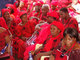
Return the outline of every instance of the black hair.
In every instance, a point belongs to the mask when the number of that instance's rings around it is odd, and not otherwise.
[[[26,14],[26,13],[20,16],[21,20],[23,16],[28,14]]]
[[[64,38],[68,33],[71,38],[73,37],[76,38],[76,41],[79,41],[79,37],[78,32],[76,29],[68,27],[68,28],[65,29],[63,34]]]
[[[14,12],[13,8],[12,10],[11,8],[11,14],[15,13]]]
[[[68,9],[65,7],[64,7],[59,10],[65,13],[68,13]]]

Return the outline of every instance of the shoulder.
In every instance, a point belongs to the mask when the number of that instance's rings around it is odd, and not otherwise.
[[[72,16],[70,20],[73,21],[78,21],[73,17]]]

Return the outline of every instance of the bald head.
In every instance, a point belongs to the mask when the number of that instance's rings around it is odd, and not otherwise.
[[[47,15],[47,12],[49,12],[49,5],[45,4],[42,6],[42,15]]]

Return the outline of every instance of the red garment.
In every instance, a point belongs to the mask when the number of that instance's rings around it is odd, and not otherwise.
[[[36,44],[44,44],[46,40],[46,44],[44,46],[45,46],[43,50],[40,51],[49,51],[54,48],[52,48],[53,47],[55,48],[58,44],[60,42],[60,40],[63,36],[62,36],[63,28],[64,28],[63,25],[60,24],[60,22],[58,22],[56,23],[55,21],[54,24],[55,26],[58,26],[58,28],[61,30],[61,33],[56,37],[53,38],[50,36],[51,33],[50,33],[50,27],[53,23],[47,27],[46,27],[40,31],[41,31],[37,39],[35,40],[35,45],[31,45],[31,46],[29,46],[28,48],[27,47],[25,53],[24,53],[24,60],[28,59],[28,57],[29,55],[28,55],[29,51],[31,51],[31,50],[35,50],[35,46],[36,46]],[[59,24],[61,25],[59,26]],[[55,41],[53,42],[53,41]],[[63,27],[63,28],[62,28]],[[62,29],[61,28],[62,28]],[[51,38],[51,39],[50,39]],[[58,39],[57,38],[58,38]],[[57,40],[56,40],[57,39]],[[48,43],[47,43],[48,42]],[[52,46],[53,45],[53,46]]]
[[[1,33],[0,34],[0,52],[5,46],[5,42],[6,44],[5,37],[8,35],[10,34],[6,31],[5,31]]]
[[[3,16],[5,12],[9,12],[10,14],[10,10],[8,9],[2,9],[2,16]]]
[[[14,15],[16,18],[19,14],[19,13],[16,7],[12,4],[6,4],[6,7],[9,7],[14,10],[13,16]]]
[[[61,37],[60,33],[57,37],[53,37],[51,36],[48,38],[47,38],[46,42],[43,43],[44,47],[41,51],[47,52],[51,50],[52,50],[57,47],[61,40],[62,35]]]
[[[41,6],[41,4],[40,3],[36,3],[35,6]]]
[[[19,13],[20,18],[23,14],[27,14],[27,11],[23,11]]]
[[[53,1],[52,0],[51,5],[58,6],[58,5],[57,1]]]
[[[35,26],[32,22],[28,21],[24,26],[18,25],[16,28],[16,35],[19,36],[23,35],[23,36],[28,38],[29,37],[33,34]],[[24,32],[21,32],[22,31]]]
[[[47,12],[47,16],[55,17],[58,21],[59,17],[59,16],[57,12],[55,11],[53,11],[48,13]]]
[[[0,27],[5,27],[3,28],[8,29],[8,27],[3,17],[1,17],[0,20]]]
[[[18,37],[14,37],[13,40],[13,45],[12,43],[13,49],[13,56],[17,55],[18,58],[23,58],[24,57],[24,53],[27,45],[26,44],[25,42]]]
[[[66,20],[61,20],[61,22],[64,26],[65,28],[70,27],[77,29],[79,32],[78,23],[75,18],[69,17],[71,18],[69,18]]]
[[[59,8],[66,7],[73,1],[71,0],[58,0],[58,4]]]

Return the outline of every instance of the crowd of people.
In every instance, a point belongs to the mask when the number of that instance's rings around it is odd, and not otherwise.
[[[4,9],[3,7],[2,11],[1,9],[2,13],[2,17],[0,17],[0,59],[9,60],[29,60],[29,55],[30,51],[33,59],[34,60],[80,60],[80,41],[79,43],[80,35],[80,25],[79,27],[80,21],[80,7],[79,9],[80,4],[79,0],[52,0],[44,2],[41,0],[32,1],[28,2],[27,0],[15,0],[17,1],[13,4],[6,4]],[[4,47],[8,46],[7,47],[7,48]],[[4,58],[7,57],[9,58]]]

